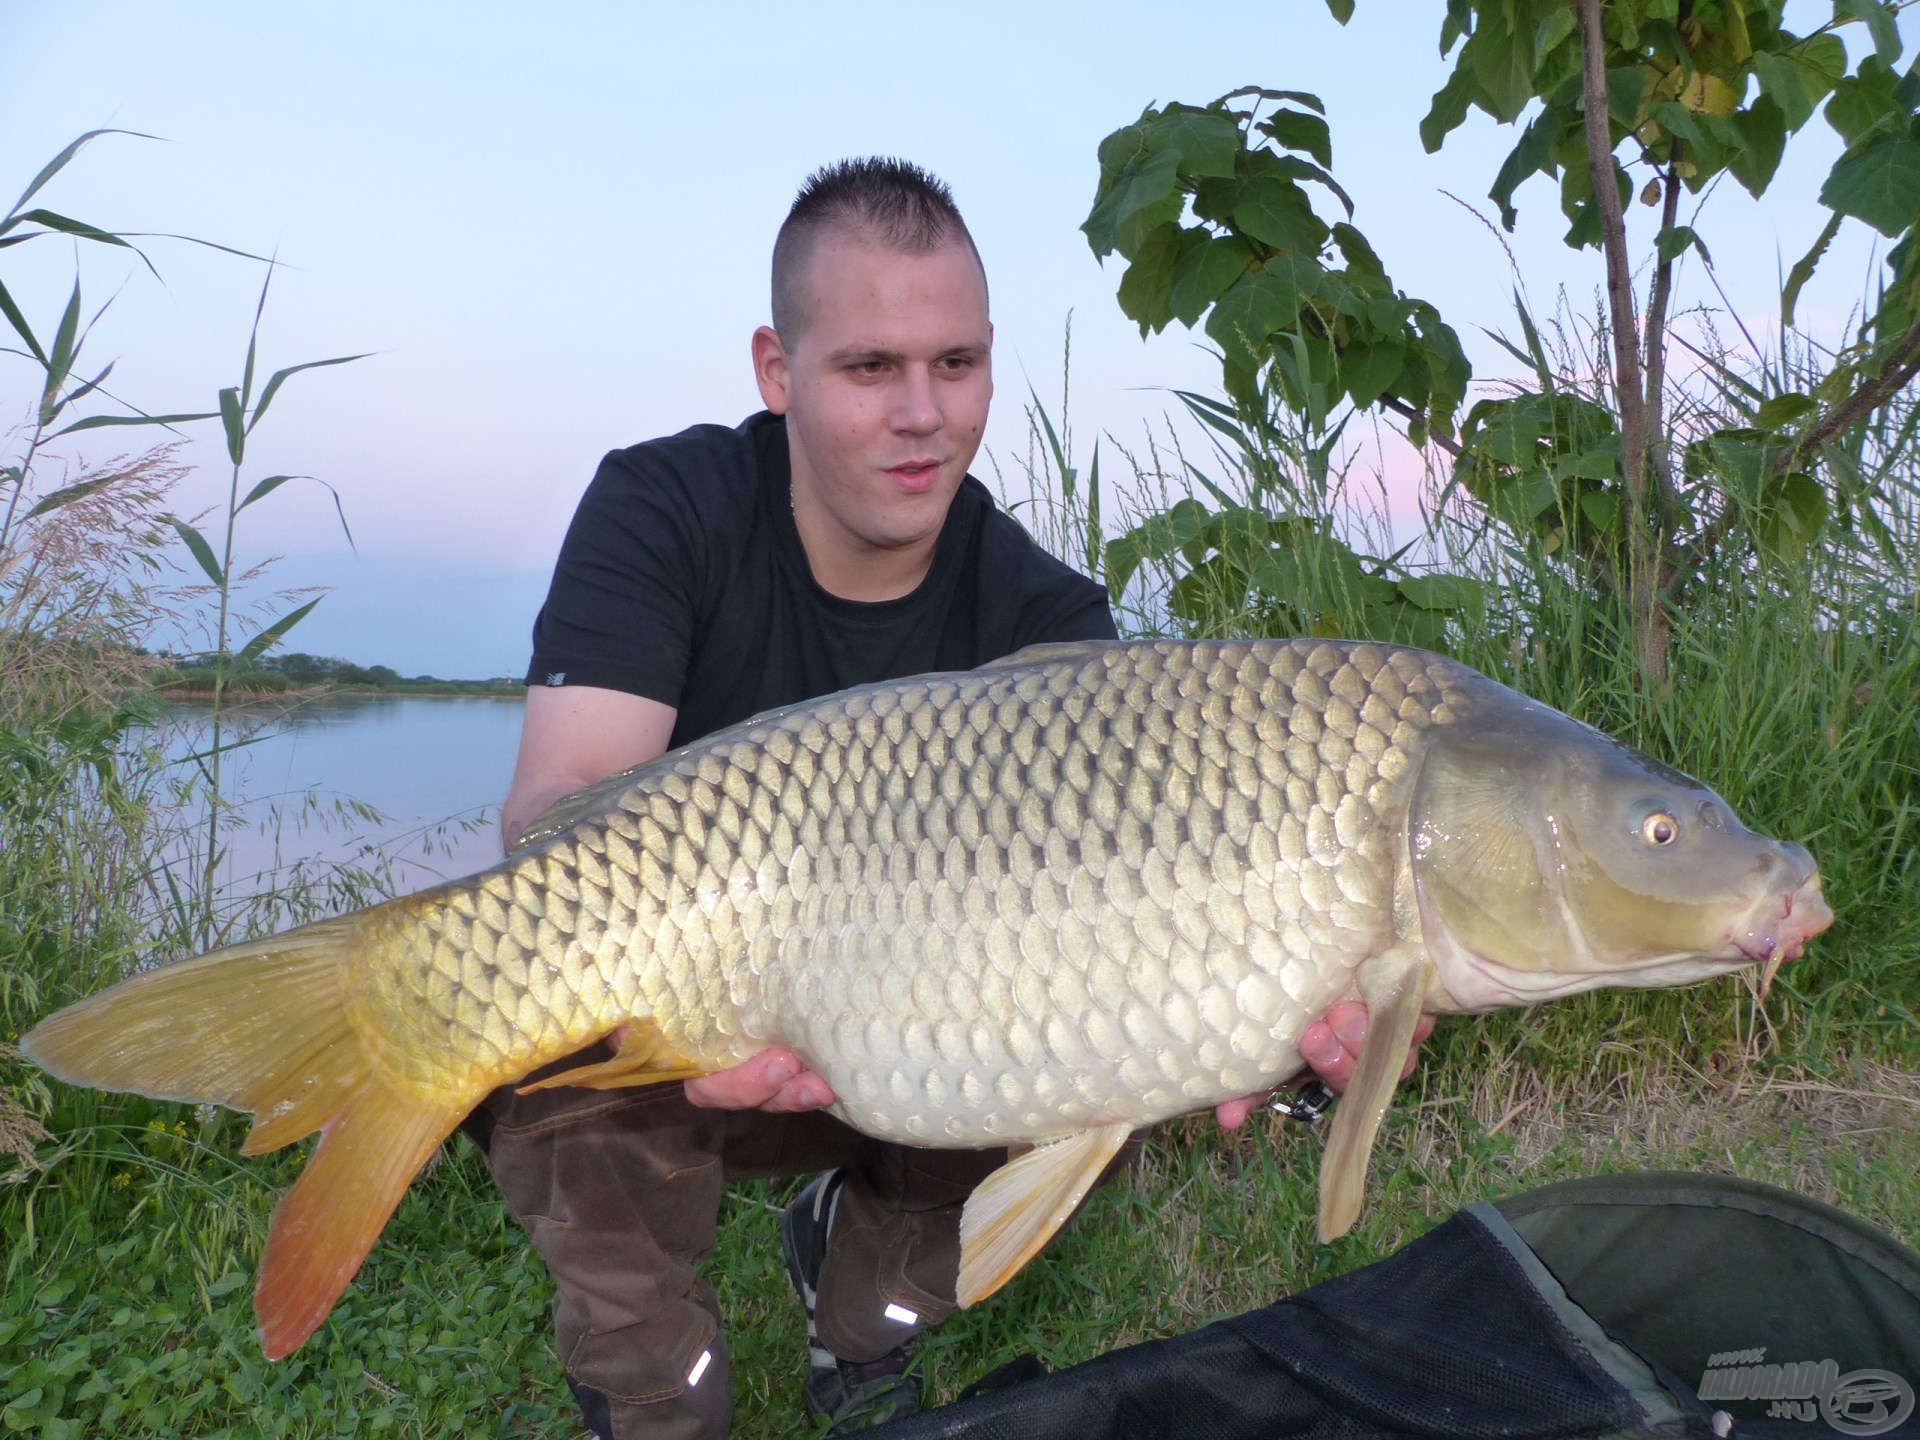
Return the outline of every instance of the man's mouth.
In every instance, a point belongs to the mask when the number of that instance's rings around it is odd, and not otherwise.
[[[913,491],[923,491],[931,487],[939,475],[941,463],[934,459],[916,459],[886,468],[885,472],[904,488]]]

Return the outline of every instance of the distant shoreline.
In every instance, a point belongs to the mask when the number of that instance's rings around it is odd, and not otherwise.
[[[230,687],[220,693],[219,697],[224,703],[253,704],[300,702],[339,698],[464,698],[514,700],[524,697],[525,686],[495,687],[483,682],[454,682],[443,685],[363,686],[318,686],[272,690]],[[155,686],[152,693],[166,699],[211,703],[216,697],[213,689],[176,686]],[[455,688],[469,683],[475,688]]]

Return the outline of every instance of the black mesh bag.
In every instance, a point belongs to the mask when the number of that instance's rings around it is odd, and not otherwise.
[[[1267,1307],[1182,1336],[1126,1348],[1054,1375],[1040,1375],[868,1433],[878,1440],[1220,1440],[1421,1437],[1433,1440],[1617,1437],[1915,1435],[1913,1385],[1920,1380],[1920,1257],[1850,1216],[1777,1188],[1713,1176],[1652,1174],[1580,1180],[1469,1208],[1388,1258]]]

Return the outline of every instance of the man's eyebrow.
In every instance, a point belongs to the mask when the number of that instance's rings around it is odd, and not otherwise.
[[[825,364],[836,365],[857,362],[879,361],[889,363],[899,363],[907,358],[903,352],[878,346],[851,345],[832,350],[825,358]],[[974,357],[986,354],[988,347],[984,342],[970,341],[954,345],[940,351],[940,355],[963,355]]]

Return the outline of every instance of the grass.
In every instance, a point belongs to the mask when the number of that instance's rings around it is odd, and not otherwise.
[[[1892,489],[1880,514],[1899,562],[1874,566],[1838,543],[1785,574],[1725,560],[1679,619],[1669,686],[1643,684],[1617,612],[1532,546],[1464,526],[1442,526],[1428,562],[1487,583],[1485,610],[1448,623],[1448,646],[1473,665],[1713,783],[1756,828],[1802,840],[1819,856],[1838,923],[1783,975],[1764,1008],[1740,976],[1684,991],[1590,994],[1525,1013],[1445,1022],[1386,1124],[1366,1208],[1353,1235],[1328,1248],[1313,1240],[1315,1135],[1263,1119],[1230,1136],[1203,1119],[1163,1127],[1135,1171],[1101,1192],[1065,1236],[988,1306],[958,1316],[925,1342],[923,1365],[937,1399],[1026,1352],[1057,1368],[1137,1340],[1189,1330],[1386,1255],[1469,1202],[1596,1170],[1682,1168],[1748,1175],[1831,1201],[1913,1244],[1920,1234],[1920,823],[1920,649],[1913,591],[1920,505]],[[226,1114],[48,1085],[11,1050],[0,1052],[0,1429],[39,1436],[577,1436],[581,1430],[551,1351],[546,1276],[463,1141],[414,1186],[359,1278],[318,1337],[285,1363],[266,1364],[252,1336],[250,1285],[273,1198],[297,1173],[302,1153],[238,1159],[244,1121]],[[155,898],[151,863],[165,842],[143,808],[161,795],[151,752],[119,757],[80,721],[14,713],[0,870],[0,1041],[127,968],[156,916],[196,914],[194,899]],[[710,1268],[734,1343],[737,1434],[800,1435],[804,1330],[779,1260],[774,1218],[794,1182],[732,1189]],[[1353,571],[1331,547],[1381,554],[1364,531],[1305,528],[1288,534],[1315,613],[1340,614]],[[1107,491],[1109,516],[1185,493],[1185,458],[1175,445],[1134,456],[1131,499]],[[1178,557],[1144,568],[1129,598],[1135,614],[1169,624],[1165,595],[1183,574]],[[1084,556],[1087,486],[1050,513],[1061,553]],[[1232,634],[1260,618],[1259,597],[1225,595],[1194,627]],[[1037,476],[1058,500],[1065,446],[1042,449]],[[98,715],[66,674],[60,716]],[[265,896],[254,917],[297,913],[300,895]],[[1200,458],[1217,484],[1247,472],[1219,453]],[[160,943],[179,954],[184,924]]]

